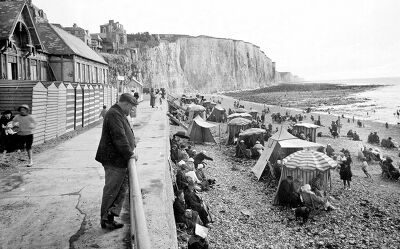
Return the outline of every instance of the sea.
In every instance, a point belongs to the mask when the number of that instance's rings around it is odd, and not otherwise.
[[[320,107],[315,111],[327,113],[328,111],[332,114],[343,115],[347,118],[353,119],[353,115],[356,120],[368,120],[391,124],[400,124],[400,116],[396,114],[398,111],[400,115],[400,77],[395,77],[391,78],[378,78],[356,79],[329,80],[323,81],[318,81],[320,83],[333,83],[347,85],[382,85],[382,86],[372,90],[350,95],[350,97],[355,97],[360,99],[359,103],[346,105],[326,106]],[[304,82],[307,83],[316,83],[317,81],[313,82]]]

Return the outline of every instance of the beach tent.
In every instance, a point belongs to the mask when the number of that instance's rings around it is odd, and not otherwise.
[[[243,118],[234,118],[228,122],[228,138],[227,145],[233,144],[235,135],[239,134],[241,130],[243,131],[249,129],[251,126],[251,121],[247,119]]]
[[[283,165],[279,182],[277,190],[281,182],[289,176],[293,176],[293,179],[298,179],[303,184],[311,184],[311,180],[315,178],[319,172],[323,177],[323,189],[326,191],[330,185],[331,181],[331,177],[330,170],[337,166],[337,162],[323,153],[308,149],[304,149],[291,154],[283,159]],[[275,198],[273,204],[279,204],[278,196],[276,192]]]
[[[240,117],[240,118],[244,118],[250,120],[252,120],[252,118],[251,114],[247,113],[235,113],[231,114],[227,116],[228,120],[232,120],[232,119]]]
[[[310,142],[315,142],[316,140],[316,131],[320,126],[314,124],[306,123],[296,123],[293,127],[293,131],[296,131],[298,135],[299,134],[302,132],[304,133],[307,138],[308,135],[311,139]]]
[[[187,135],[190,139],[190,141],[192,141],[196,143],[213,142],[215,143],[215,141],[211,133],[210,128],[216,126],[213,124],[209,123],[204,120],[199,116],[197,116],[197,117],[193,119],[188,129],[187,134]]]
[[[194,104],[190,104],[189,106],[188,104],[186,111],[188,114],[188,118],[189,122],[193,119],[198,115],[205,119],[205,110],[206,110],[203,106]]]
[[[259,141],[263,146],[264,144],[264,135],[266,134],[266,130],[265,129],[255,128],[251,128],[244,131],[239,134],[239,141],[242,140],[244,140],[245,145],[246,143],[247,148],[249,148],[253,147],[256,143],[256,141]]]
[[[263,152],[255,165],[252,169],[252,171],[259,180],[269,160],[272,164],[276,162],[279,158],[283,158],[288,155],[302,149],[307,148],[318,148],[323,145],[317,143],[311,142],[297,138],[290,134],[285,129],[281,129],[281,130],[277,132],[270,137],[267,143]]]
[[[213,109],[210,115],[207,119],[207,121],[218,122],[223,122],[226,111],[221,105],[216,105]]]

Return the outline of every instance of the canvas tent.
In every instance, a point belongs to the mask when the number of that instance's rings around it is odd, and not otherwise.
[[[207,119],[207,121],[218,122],[224,122],[226,110],[220,105],[216,105],[213,109],[210,115]]]
[[[308,135],[311,139],[310,142],[315,142],[316,140],[316,131],[320,126],[314,124],[306,123],[298,123],[293,126],[293,131],[296,131],[299,135],[302,131],[307,138]]]
[[[251,121],[247,119],[243,118],[235,118],[228,122],[228,138],[227,145],[233,144],[234,142],[235,135],[239,134],[240,131],[243,130],[249,129],[251,126]]]
[[[295,152],[283,159],[283,165],[279,182],[277,190],[281,182],[289,176],[293,176],[293,179],[298,179],[303,184],[311,184],[311,180],[315,178],[319,172],[321,173],[323,178],[323,189],[326,191],[330,185],[331,179],[330,169],[336,168],[337,164],[334,160],[323,153],[312,150],[306,149]],[[277,191],[273,202],[276,206],[279,204],[278,193]]]
[[[190,121],[194,119],[197,115],[201,116],[204,120],[205,118],[205,110],[206,110],[203,106],[194,104],[190,104],[189,106],[188,104],[186,111],[188,116],[188,120]]]
[[[323,145],[320,144],[306,141],[295,137],[289,133],[285,129],[281,129],[281,130],[277,132],[272,136],[269,139],[262,154],[261,155],[256,164],[252,169],[252,171],[259,180],[266,166],[268,161],[275,163],[279,158],[283,158],[290,154],[302,149],[307,148],[317,148]]]
[[[187,132],[187,136],[191,139],[190,140],[196,143],[212,142],[216,143],[211,133],[210,128],[216,126],[213,124],[211,124],[205,121],[199,116],[197,116],[197,117],[193,119],[191,123]]]

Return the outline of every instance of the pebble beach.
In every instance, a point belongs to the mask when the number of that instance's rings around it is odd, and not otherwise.
[[[397,248],[400,243],[400,221],[398,217],[400,210],[400,183],[381,178],[381,170],[378,163],[371,163],[368,169],[373,179],[367,179],[361,169],[361,161],[356,160],[358,152],[364,145],[381,150],[383,155],[392,157],[395,166],[399,162],[398,149],[385,149],[380,146],[367,144],[367,137],[370,132],[376,131],[381,139],[390,136],[396,140],[400,137],[400,127],[390,124],[388,129],[382,122],[364,121],[364,127],[357,127],[357,118],[354,123],[350,120],[341,118],[342,125],[339,138],[333,139],[330,135],[328,128],[332,121],[336,121],[339,116],[313,112],[303,114],[307,117],[302,122],[312,123],[310,116],[320,117],[322,125],[316,132],[322,132],[322,137],[318,137],[316,142],[324,145],[331,144],[335,151],[339,151],[343,148],[349,150],[353,158],[352,170],[353,174],[351,191],[343,190],[343,185],[336,170],[332,172],[332,187],[330,194],[333,198],[333,205],[339,208],[331,212],[322,212],[315,215],[310,221],[303,225],[299,222],[294,220],[294,214],[293,210],[271,205],[276,191],[276,184],[271,184],[268,188],[265,182],[257,180],[251,171],[257,160],[247,159],[238,159],[234,157],[235,146],[226,146],[227,130],[226,124],[219,124],[211,130],[218,144],[194,145],[197,151],[206,150],[208,155],[214,158],[205,170],[206,175],[217,180],[216,188],[202,194],[203,199],[209,204],[214,221],[208,237],[211,248]],[[287,129],[288,122],[281,124],[273,123],[270,114],[279,112],[284,114],[287,110],[292,115],[303,112],[300,108],[289,108],[273,105],[266,105],[272,113],[266,115],[266,124],[272,123],[274,129]],[[204,95],[208,99],[221,99],[223,107],[233,109],[233,102],[237,99],[223,95]],[[242,97],[240,103],[246,108],[261,111],[264,107],[264,103],[245,102]],[[358,132],[361,141],[350,140],[346,135],[349,129]],[[171,134],[183,128],[171,125]]]

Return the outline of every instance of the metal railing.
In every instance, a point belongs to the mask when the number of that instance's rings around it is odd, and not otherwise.
[[[131,240],[132,248],[139,249],[151,249],[150,236],[149,236],[147,224],[144,211],[141,190],[139,184],[136,166],[136,159],[130,158],[128,165],[129,174],[130,190],[130,211],[131,233]]]

